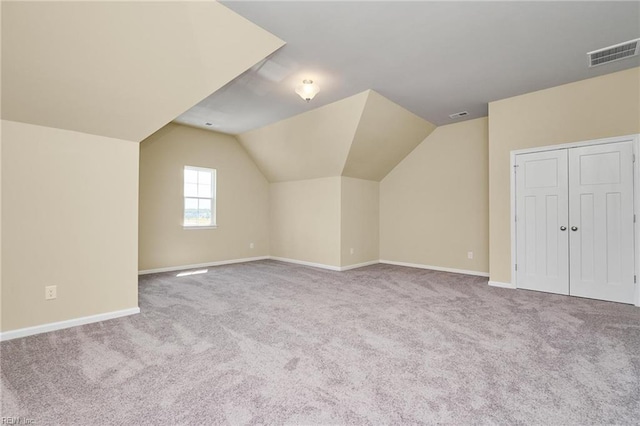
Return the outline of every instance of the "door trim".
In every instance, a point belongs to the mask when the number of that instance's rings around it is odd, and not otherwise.
[[[516,260],[516,225],[515,221],[516,203],[516,190],[515,173],[516,155],[572,148],[623,142],[632,142],[633,146],[633,152],[636,159],[634,163],[633,171],[634,175],[633,179],[634,185],[633,193],[634,197],[634,213],[638,214],[638,220],[640,220],[640,214],[636,213],[640,210],[640,159],[637,157],[640,152],[640,134],[629,135],[583,141],[572,142],[570,143],[515,150],[510,152],[510,204],[511,209],[510,213],[511,257],[511,282],[512,288],[518,288],[517,281],[517,275],[515,270]],[[634,245],[635,249],[634,258],[634,273],[637,277],[640,264],[640,222],[634,223]],[[640,280],[635,285],[635,294],[634,305],[640,307]]]

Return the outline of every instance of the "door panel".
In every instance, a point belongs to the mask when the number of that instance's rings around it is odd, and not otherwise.
[[[580,262],[580,268],[574,268],[571,272],[575,274],[579,269],[579,279],[586,282],[595,280],[594,266],[595,264],[595,254],[594,220],[594,198],[593,194],[581,194],[579,207],[581,231],[581,238],[573,240],[579,244],[579,247],[574,246],[574,253],[581,253],[582,262]]]
[[[627,303],[633,303],[634,290],[633,187],[633,149],[631,141],[569,149],[569,224],[571,228],[570,235],[570,295]]]
[[[518,288],[565,294],[569,294],[568,241],[568,231],[561,231],[561,227],[567,227],[568,211],[567,166],[567,150],[558,150],[516,156],[516,237],[517,242],[516,251],[516,280]]]

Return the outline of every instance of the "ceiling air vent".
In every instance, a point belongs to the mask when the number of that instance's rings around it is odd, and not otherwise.
[[[461,112],[455,113],[448,116],[452,119],[455,119],[467,116],[469,114],[467,111],[463,111]]]
[[[630,41],[618,44],[590,52],[587,53],[589,60],[589,67],[592,67],[616,61],[638,55],[640,52],[640,39],[636,39]]]

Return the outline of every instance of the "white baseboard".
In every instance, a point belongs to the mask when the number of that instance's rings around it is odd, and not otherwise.
[[[167,267],[139,271],[138,274],[141,275],[165,272],[169,272],[200,268],[209,267],[219,266],[231,264],[250,262],[254,261],[270,259],[269,255],[257,257],[234,259],[214,262],[186,265]]]
[[[340,271],[345,271],[363,267],[372,265],[377,264],[381,263],[380,262],[379,260],[373,260],[375,261],[370,261],[357,264],[350,265],[344,266],[340,268]]]
[[[338,266],[329,265],[311,262],[294,259],[287,258],[275,257],[271,256],[270,259],[282,262],[290,263],[319,268],[326,269],[334,271],[341,271],[341,268]]]
[[[489,277],[488,273],[476,271],[451,268],[442,267],[420,264],[416,264],[410,263],[385,260],[380,259],[379,263],[408,267],[431,270],[469,275],[484,277]]]
[[[143,275],[156,273],[169,272],[201,268],[219,266],[231,264],[242,263],[269,259],[283,262],[296,264],[313,267],[335,271],[344,271],[354,269],[379,263],[378,260],[340,267],[336,266],[287,258],[268,256],[257,257],[236,259],[215,262],[196,264],[168,267],[146,270],[142,270],[138,272],[139,275]]]
[[[140,313],[140,307],[110,312],[67,320],[14,330],[4,332],[0,333],[0,341],[5,341],[53,331],[60,330],[73,327],[122,317]]]
[[[357,264],[349,265],[341,267],[337,266],[330,265],[311,262],[294,259],[287,258],[275,257],[271,256],[269,259],[287,263],[297,264],[307,266],[336,271],[340,272],[354,269],[372,265],[380,263],[378,260],[370,261]]]
[[[511,289],[516,289],[516,287],[515,285],[511,283],[507,283],[494,281],[490,281],[488,282],[489,286]]]

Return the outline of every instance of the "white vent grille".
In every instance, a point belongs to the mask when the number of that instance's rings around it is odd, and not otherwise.
[[[592,67],[616,61],[638,55],[640,52],[640,39],[636,39],[587,53],[589,60],[589,67]]]
[[[461,112],[455,113],[448,116],[452,119],[455,119],[467,116],[469,114],[467,111],[463,111]]]

